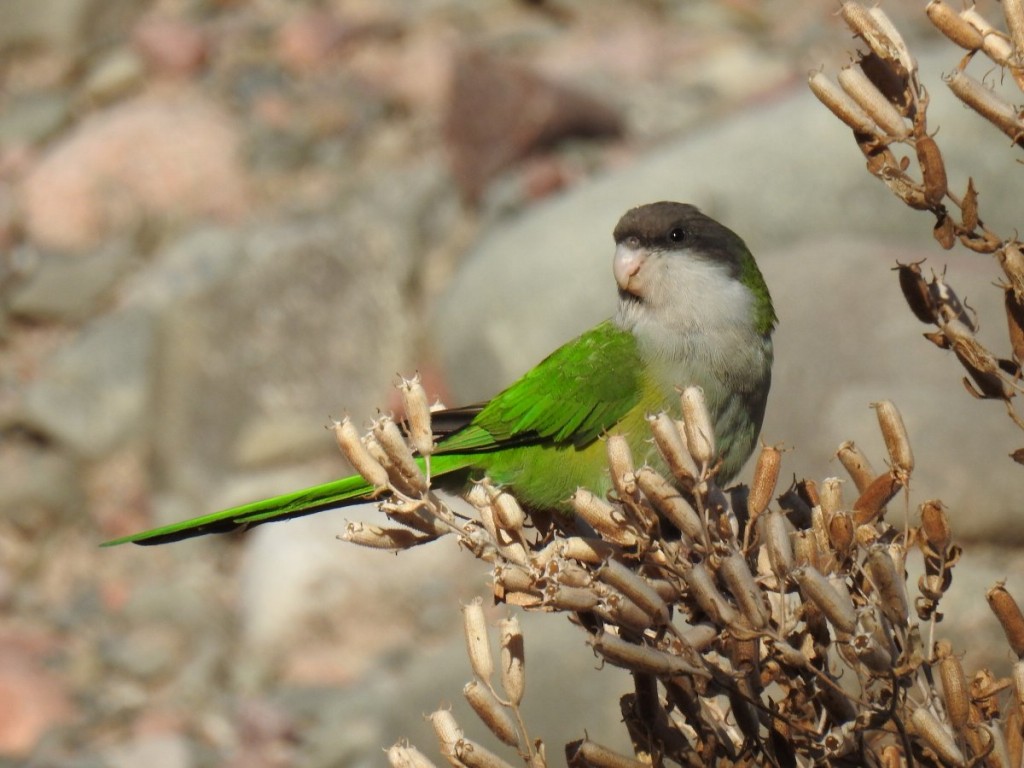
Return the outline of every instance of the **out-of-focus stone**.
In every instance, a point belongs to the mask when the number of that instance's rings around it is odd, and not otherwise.
[[[65,454],[39,446],[27,440],[7,438],[0,440],[0,488],[4,489],[0,497],[0,517],[16,524],[19,528],[41,532],[56,524],[60,513],[73,509],[82,497],[75,466]]]
[[[72,256],[60,253],[34,253],[28,272],[11,296],[9,310],[13,315],[35,320],[47,320],[78,321],[91,315],[115,284],[130,268],[134,260],[129,244],[124,241],[112,241],[91,252]],[[30,246],[21,246],[27,251],[35,250]]]
[[[465,197],[472,202],[478,201],[490,180],[499,172],[521,158],[570,136],[614,136],[623,132],[623,121],[615,110],[598,99],[568,86],[553,83],[521,65],[504,61],[480,50],[466,50],[457,55],[454,65],[450,101],[445,120],[445,139],[449,149],[454,177]]]
[[[116,670],[124,673],[137,680],[151,680],[165,675],[174,669],[185,649],[181,629],[169,624],[163,625],[153,623],[136,626],[126,631],[118,633],[110,638],[104,651],[105,658]]]
[[[132,31],[132,40],[134,47],[150,70],[159,75],[175,77],[192,77],[204,67],[210,54],[210,43],[205,32],[196,25],[184,20],[158,16],[150,16],[140,20]]]
[[[130,437],[139,435],[145,429],[154,356],[155,326],[152,315],[143,308],[128,309],[98,319],[85,328],[80,335],[45,362],[37,378],[29,387],[25,397],[24,418],[30,425],[69,447],[81,456],[94,457],[102,455]]]
[[[25,181],[23,201],[27,233],[37,244],[57,249],[82,250],[92,247],[114,232],[135,224],[144,216],[210,216],[234,218],[243,210],[245,179],[238,152],[239,137],[236,125],[226,111],[200,96],[186,91],[150,95],[91,116],[42,158]]]
[[[70,102],[67,93],[57,90],[32,92],[10,100],[0,112],[0,144],[17,144],[34,145],[42,143],[56,135],[70,120]]]
[[[184,736],[171,734],[144,736],[126,744],[107,749],[104,754],[105,764],[111,768],[137,768],[142,765],[148,768],[190,768],[196,763],[191,746]]]
[[[123,31],[144,6],[135,0],[3,0],[3,22],[0,26],[0,48],[30,48],[41,47],[69,50],[80,50],[94,44],[103,44]]]
[[[82,97],[93,106],[102,106],[123,98],[141,87],[144,79],[144,70],[143,63],[138,53],[126,47],[119,47],[100,59],[90,70],[82,87]]]
[[[315,71],[329,64],[347,38],[347,27],[336,15],[328,11],[316,9],[301,13],[289,19],[278,29],[275,40],[275,50],[277,57],[287,69],[299,73]]]
[[[47,730],[70,719],[72,709],[68,691],[58,678],[44,667],[44,658],[53,649],[53,641],[40,634],[11,631],[0,632],[0,699],[3,715],[0,719],[0,754],[14,757],[27,755]]]

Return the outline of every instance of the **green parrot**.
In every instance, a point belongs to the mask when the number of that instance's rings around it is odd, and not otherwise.
[[[777,320],[767,287],[755,260],[741,238],[691,205],[660,201],[630,209],[615,226],[613,272],[619,295],[617,314],[564,345],[486,404],[434,413],[437,446],[429,461],[433,486],[457,492],[486,473],[494,483],[511,491],[528,510],[568,510],[567,498],[581,485],[602,496],[611,488],[602,435],[625,434],[637,462],[664,466],[651,440],[646,415],[666,410],[679,417],[681,387],[702,386],[714,428],[720,464],[718,479],[723,485],[736,475],[753,450],[760,431],[770,385],[773,350],[771,336]],[[130,542],[143,545],[158,544],[285,519],[373,500],[373,488],[358,475],[109,541],[104,547]]]

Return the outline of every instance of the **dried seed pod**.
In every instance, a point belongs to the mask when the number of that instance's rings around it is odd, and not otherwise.
[[[927,201],[923,185],[916,182],[904,172],[886,168],[879,176],[889,189],[907,205],[916,210],[930,210],[933,206]]]
[[[881,643],[872,635],[864,633],[856,633],[851,640],[852,649],[858,660],[872,672],[878,675],[886,675],[890,674],[894,665],[894,658],[889,647]]]
[[[638,486],[650,502],[666,519],[692,541],[706,543],[703,523],[699,515],[689,502],[663,477],[650,467],[641,467],[636,474]]]
[[[556,584],[551,584],[545,587],[543,595],[543,604],[558,610],[576,612],[587,612],[594,611],[600,603],[600,599],[593,589],[567,586]]]
[[[923,502],[920,507],[921,519],[921,529],[927,542],[936,553],[944,553],[952,542],[952,535],[946,510],[941,501],[934,499]]]
[[[414,531],[407,528],[386,528],[362,522],[349,522],[346,526],[345,532],[337,536],[340,540],[369,548],[395,552],[409,549],[413,547],[436,539],[436,535],[418,534]]]
[[[381,503],[379,507],[388,517],[397,522],[429,536],[433,539],[451,532],[451,528],[442,519],[442,511],[437,505],[419,500],[406,500],[393,496]]]
[[[464,734],[450,710],[440,709],[431,713],[427,718],[430,722],[441,747],[442,753],[447,756],[455,754],[455,745],[464,738]]]
[[[601,631],[591,636],[588,641],[595,651],[608,662],[614,665],[635,671],[662,676],[687,675],[710,676],[705,670],[695,667],[678,656],[646,646],[627,641],[618,636],[606,631]]]
[[[870,404],[876,411],[879,424],[894,472],[902,484],[906,486],[914,467],[914,459],[906,429],[901,415],[895,404],[888,400],[884,400]]]
[[[981,49],[983,45],[983,37],[979,30],[959,15],[959,13],[943,0],[931,0],[926,7],[927,16],[940,32],[957,45],[969,51],[973,51]]]
[[[970,683],[970,693],[975,712],[982,719],[990,719],[998,717],[1000,713],[1000,696],[1009,683],[1005,680],[997,680],[992,671],[986,668],[982,668],[976,672]]]
[[[434,763],[427,758],[422,752],[415,747],[411,745],[403,743],[396,743],[386,751],[387,757],[392,768],[435,768]]]
[[[833,114],[854,131],[863,134],[878,134],[880,130],[864,110],[847,94],[821,71],[815,71],[810,74],[808,79],[809,87],[822,104],[826,106]]]
[[[494,666],[488,638],[486,621],[481,598],[477,598],[462,606],[463,617],[468,656],[473,670],[477,677],[484,681],[489,681],[493,672]]]
[[[837,760],[851,753],[857,745],[858,736],[854,722],[848,722],[831,729],[824,734],[821,739],[821,744],[829,763]]]
[[[770,647],[774,650],[774,654],[781,662],[790,667],[797,669],[807,669],[810,665],[810,661],[805,653],[784,641],[773,639]]]
[[[837,513],[845,509],[842,490],[844,483],[841,479],[834,477],[828,477],[822,483],[819,496],[820,504],[828,520]]]
[[[933,301],[938,310],[939,316],[939,324],[956,322],[962,325],[971,332],[976,332],[978,328],[972,313],[964,302],[960,300],[956,292],[950,284],[946,282],[943,274],[936,274],[929,285],[929,289],[932,295]]]
[[[997,360],[970,332],[963,324],[954,320],[943,325],[942,330],[949,340],[955,356],[970,376],[970,380],[964,379],[964,384],[970,394],[979,399],[993,399],[1008,400],[1014,392],[1003,378]],[[972,387],[971,380],[977,388]]]
[[[588,564],[598,564],[616,554],[618,550],[614,548],[606,542],[600,539],[592,537],[568,537],[561,541],[562,548],[561,552],[564,557]]]
[[[886,133],[890,138],[901,139],[909,135],[909,129],[903,117],[896,108],[864,73],[860,68],[851,65],[841,68],[837,77],[840,86]]]
[[[493,570],[493,579],[495,586],[511,592],[529,592],[535,588],[535,575],[527,568],[519,565],[508,563],[496,563]]]
[[[535,555],[534,560],[538,565],[542,565],[554,557],[565,558],[588,564],[598,565],[614,555],[618,550],[604,540],[592,537],[568,537],[563,539],[557,538]]]
[[[781,509],[796,528],[801,529],[811,525],[811,507],[800,492],[799,485],[793,485],[777,497],[777,501]]]
[[[853,0],[846,0],[841,5],[840,14],[844,21],[854,34],[861,38],[875,54],[884,60],[893,63],[899,63],[899,58],[892,41],[887,38],[884,32],[879,26],[876,17],[864,6]]]
[[[464,738],[458,741],[455,746],[455,758],[468,768],[514,768],[511,764],[482,745],[472,740]]]
[[[980,232],[960,232],[959,238],[962,245],[975,252],[989,255],[997,253],[1002,246],[1000,239],[990,232],[984,231]],[[1024,143],[1024,137],[1022,137],[1022,143]]]
[[[1017,241],[1007,241],[1000,250],[998,254],[999,262],[1019,303],[1024,301],[1024,252]]]
[[[1007,28],[1015,51],[1019,57],[1024,55],[1024,0],[1002,0],[1003,11],[1007,24]]]
[[[600,598],[593,612],[605,622],[636,633],[641,633],[652,628],[655,622],[649,614],[627,597],[618,591],[604,585],[596,585],[595,589],[599,590]]]
[[[1006,765],[1017,766],[1024,764],[1024,727],[1024,714],[1019,707],[1010,707],[1008,712],[1003,719],[1005,729],[1008,758]]]
[[[815,548],[818,553],[822,571],[831,572],[837,564],[831,556],[832,550],[826,518],[821,506],[817,505],[811,509],[811,532]]]
[[[858,447],[851,441],[846,441],[839,446],[836,455],[852,479],[859,493],[863,493],[870,486],[876,475],[868,459]]]
[[[937,144],[931,136],[924,135],[918,137],[915,142],[915,148],[918,162],[922,172],[926,201],[932,206],[938,206],[947,193],[947,177],[942,156]]]
[[[914,730],[945,764],[956,766],[966,766],[966,761],[963,754],[957,746],[951,733],[930,710],[923,706],[914,710],[911,716],[911,720]]]
[[[883,614],[894,626],[905,627],[909,616],[909,605],[904,578],[885,545],[874,545],[869,549],[865,564],[865,568],[880,596]]]
[[[422,385],[420,376],[417,374],[411,379],[402,378],[398,386],[402,398],[407,420],[410,440],[413,446],[421,455],[428,456],[433,452],[434,446],[431,424],[430,407],[426,393]]]
[[[718,637],[721,630],[710,622],[703,622],[687,626],[681,633],[677,635],[676,639],[682,642],[686,649],[695,651],[699,653],[707,650]]]
[[[643,612],[649,616],[655,626],[662,626],[669,623],[670,617],[669,607],[657,592],[642,576],[628,568],[617,560],[610,559],[596,572],[599,580],[618,590],[639,607]]]
[[[883,514],[886,504],[904,487],[893,472],[885,472],[874,479],[853,505],[853,518],[856,526],[863,526],[873,522]]]
[[[855,531],[852,516],[843,510],[834,514],[829,521],[829,528],[828,532],[830,544],[841,560],[845,560],[850,555],[855,542]]]
[[[648,764],[620,754],[586,738],[566,745],[566,751],[567,761],[570,768],[648,768]]]
[[[754,579],[753,575],[744,557],[740,554],[735,552],[721,560],[718,571],[728,590],[733,595],[740,610],[751,629],[762,629],[768,624],[768,617],[764,602],[764,595]]]
[[[949,722],[957,732],[961,732],[967,724],[970,712],[970,696],[967,681],[959,658],[953,654],[951,644],[947,641],[938,641],[935,647],[935,651],[938,661],[939,673],[942,684],[943,697]]]
[[[1019,660],[1013,663],[1012,672],[1012,678],[1014,686],[1015,703],[1019,711],[1024,714],[1024,661]]]
[[[623,546],[636,546],[637,536],[619,510],[609,503],[598,497],[590,491],[584,488],[579,488],[570,499],[570,503],[576,513],[599,534],[606,539]]]
[[[989,721],[980,724],[980,730],[987,732],[988,740],[978,738],[978,744],[975,748],[972,741],[972,750],[977,754],[988,752],[986,763],[994,768],[1002,768],[1014,765],[1011,761],[1008,741],[1002,729],[997,722]],[[970,738],[971,730],[967,730],[969,740]]]
[[[1014,358],[1018,362],[1024,362],[1024,306],[1018,298],[1012,287],[1008,286],[1004,289],[1004,305],[1007,319],[1008,333]]]
[[[971,6],[960,11],[960,16],[978,30],[983,38],[982,51],[994,62],[1002,66],[1009,66],[1013,55],[1013,47],[1008,37],[994,27],[977,11],[975,6]]]
[[[496,521],[502,528],[508,531],[521,530],[526,520],[526,514],[514,496],[506,492],[489,485],[488,489],[491,495],[491,499],[494,506]]]
[[[798,529],[791,537],[795,561],[798,566],[810,565],[821,570],[826,559],[826,553],[821,552],[813,532],[807,529]]]
[[[606,440],[606,454],[613,486],[616,492],[620,498],[631,498],[636,490],[632,452],[624,435],[614,434],[608,436]]]
[[[967,189],[961,201],[961,212],[962,226],[964,230],[971,231],[975,230],[980,223],[978,209],[978,194],[973,182],[973,178],[969,177]]]
[[[686,583],[693,598],[715,625],[722,627],[730,627],[736,625],[738,618],[736,611],[718,589],[710,572],[704,563],[699,563],[683,569],[683,578]]]
[[[880,6],[871,6],[868,11],[876,26],[888,43],[891,49],[895,54],[900,65],[907,75],[917,72],[917,64],[899,31]]]
[[[685,388],[681,394],[681,408],[688,450],[697,464],[702,467],[710,466],[714,460],[716,453],[713,426],[703,390],[699,387],[691,386]]]
[[[852,601],[835,589],[819,571],[811,566],[802,566],[793,570],[792,574],[803,596],[817,607],[837,630],[848,635],[854,633],[856,626],[856,614]]]
[[[781,580],[786,579],[794,566],[794,557],[790,533],[785,516],[778,511],[770,511],[764,516],[763,534],[769,560],[773,573]]]
[[[1001,581],[987,591],[986,596],[992,610],[1002,626],[1012,651],[1020,658],[1024,656],[1024,617],[1019,606],[1014,598],[1006,589]]]
[[[331,426],[339,448],[346,459],[359,474],[378,491],[387,487],[388,483],[388,475],[382,464],[373,457],[363,442],[356,428],[347,416],[342,421],[333,420]]]
[[[521,703],[525,688],[525,652],[524,641],[518,618],[513,616],[501,621],[499,625],[501,640],[501,674],[502,686],[513,706],[517,706]]]
[[[480,719],[497,738],[509,746],[517,746],[519,738],[515,723],[509,711],[499,701],[489,687],[476,680],[464,685],[463,694]]]
[[[747,498],[747,510],[751,524],[759,515],[767,509],[775,490],[779,475],[781,463],[781,450],[776,446],[763,445],[758,457],[749,494]]]
[[[691,487],[696,483],[700,475],[700,470],[696,465],[686,443],[685,433],[666,412],[646,416],[657,447],[674,477],[686,486]]]
[[[957,70],[946,79],[947,84],[957,98],[1008,136],[1017,144],[1024,144],[1024,124],[1015,107],[981,83],[961,70]]]
[[[398,426],[390,416],[382,416],[374,422],[372,429],[373,435],[384,451],[394,470],[388,474],[393,483],[400,488],[406,486],[416,493],[425,493],[429,488],[422,470],[418,465]]]
[[[915,262],[908,264],[897,263],[898,278],[901,290],[908,305],[917,319],[926,324],[933,324],[937,322],[938,317],[932,294],[927,282],[923,277],[920,266],[921,262]]]
[[[943,210],[937,217],[936,223],[933,229],[933,236],[938,243],[946,250],[952,249],[956,243],[956,233],[954,223],[951,217]]]

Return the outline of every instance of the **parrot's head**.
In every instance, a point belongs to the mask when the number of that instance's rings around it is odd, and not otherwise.
[[[741,238],[728,228],[700,212],[695,206],[676,202],[658,202],[633,208],[622,217],[614,230],[615,250],[613,270],[620,297],[619,323],[630,329],[654,325],[664,330],[713,332],[722,327],[746,326],[761,334],[770,335],[776,320],[767,287],[753,257]]]

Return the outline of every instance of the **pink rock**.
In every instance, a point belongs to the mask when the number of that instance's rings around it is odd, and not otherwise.
[[[454,63],[450,99],[444,120],[444,136],[449,152],[453,176],[467,201],[477,203],[492,178],[514,163],[571,136],[605,137],[622,135],[625,122],[613,107],[575,88],[551,81],[523,65],[494,56],[480,48],[460,51]]]
[[[202,29],[183,20],[156,16],[150,16],[139,21],[131,33],[134,46],[151,70],[158,74],[180,77],[188,77],[200,71],[208,59],[210,46],[208,38]]]
[[[237,217],[245,207],[244,174],[239,155],[239,131],[229,115],[213,103],[190,92],[152,94],[87,118],[66,138],[49,151],[26,178],[22,191],[24,216],[28,235],[41,246],[78,251],[94,246],[112,232],[136,222],[143,215],[187,217],[196,216]]]
[[[52,644],[48,638],[38,634],[9,631],[0,636],[0,698],[3,714],[0,718],[0,755],[19,756],[28,754],[44,733],[50,728],[69,719],[71,715],[71,706],[67,691],[55,676],[44,668],[42,658]]]
[[[276,49],[277,57],[286,68],[299,73],[315,71],[324,66],[347,38],[346,27],[333,15],[324,11],[312,10],[292,18],[282,25],[276,36]]]

